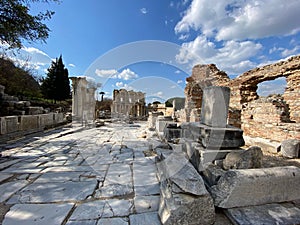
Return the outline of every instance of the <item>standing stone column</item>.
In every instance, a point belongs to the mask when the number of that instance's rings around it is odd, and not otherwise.
[[[230,88],[228,87],[215,86],[206,87],[203,91],[202,107],[201,114],[201,122],[206,125],[213,127],[220,127],[225,128],[227,124],[228,110],[229,106],[230,94]]]
[[[72,82],[72,111],[73,121],[76,121],[83,124],[88,122],[94,120],[95,114],[95,105],[96,101],[94,96],[96,88],[91,86],[92,87],[88,87],[89,83],[86,79],[85,77],[70,77],[70,78]]]

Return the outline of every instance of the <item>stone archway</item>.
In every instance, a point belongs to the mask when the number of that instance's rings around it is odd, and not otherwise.
[[[257,85],[262,82],[266,81],[273,80],[280,77],[285,77],[287,82],[286,90],[283,95],[284,100],[286,101],[290,108],[290,116],[292,120],[296,122],[300,122],[300,56],[295,56],[286,61],[282,61],[274,64],[268,65],[248,71],[231,81],[223,85],[231,87],[231,106],[238,109],[242,109],[243,105],[254,100],[258,99],[257,90]]]

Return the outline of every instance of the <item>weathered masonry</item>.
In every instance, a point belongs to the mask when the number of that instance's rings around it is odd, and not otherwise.
[[[95,119],[95,107],[96,101],[95,96],[96,86],[87,81],[88,80],[84,77],[71,77],[72,83],[72,111],[73,121],[76,121],[80,123],[86,123]]]
[[[208,86],[228,86],[231,90],[229,114],[228,120],[230,125],[234,125],[243,129],[245,135],[252,137],[257,137],[266,138],[275,141],[280,142],[287,139],[300,139],[300,56],[295,56],[287,60],[257,68],[244,73],[233,80],[230,79],[225,72],[219,70],[214,64],[204,65],[196,65],[193,69],[192,75],[186,79],[187,85],[185,89],[186,101],[185,109],[180,112],[178,116],[180,120],[189,122],[198,121],[201,109],[203,89]],[[257,93],[258,85],[263,82],[273,80],[282,77],[286,77],[287,85],[283,96],[273,96],[267,98],[259,97]]]

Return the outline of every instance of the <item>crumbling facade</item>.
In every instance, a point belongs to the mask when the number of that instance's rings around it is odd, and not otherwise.
[[[197,120],[192,118],[200,118],[194,115],[201,111],[202,96],[204,87],[215,85],[218,86],[228,86],[231,90],[230,103],[228,120],[230,124],[244,129],[244,134],[253,137],[261,137],[280,142],[291,138],[300,139],[300,56],[295,56],[286,61],[282,61],[277,63],[253,69],[242,74],[231,81],[225,72],[219,70],[214,64],[204,65],[198,65],[193,68],[192,76],[186,79],[187,83],[185,90],[186,100],[185,109],[181,111],[179,117],[181,121],[192,122]],[[274,80],[281,77],[286,77],[287,85],[284,94],[281,98],[276,97],[272,99],[260,98],[257,93],[258,84],[267,81]]]
[[[128,91],[124,89],[116,90],[116,88],[113,92],[113,100],[111,109],[111,113],[112,117],[117,118],[137,118],[141,119],[141,118],[145,117],[146,113],[145,100],[145,93],[132,91]]]

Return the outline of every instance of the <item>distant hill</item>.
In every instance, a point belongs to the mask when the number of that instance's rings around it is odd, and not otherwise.
[[[21,68],[16,67],[12,61],[4,58],[0,57],[0,85],[6,86],[5,87],[5,93],[15,96],[37,97],[41,97],[40,86],[38,82],[37,82],[29,72]]]
[[[175,106],[176,110],[179,110],[184,108],[185,104],[185,98],[183,97],[173,97],[175,98],[171,98],[166,101],[169,106],[173,106],[172,103],[173,105],[173,100],[175,100]]]

